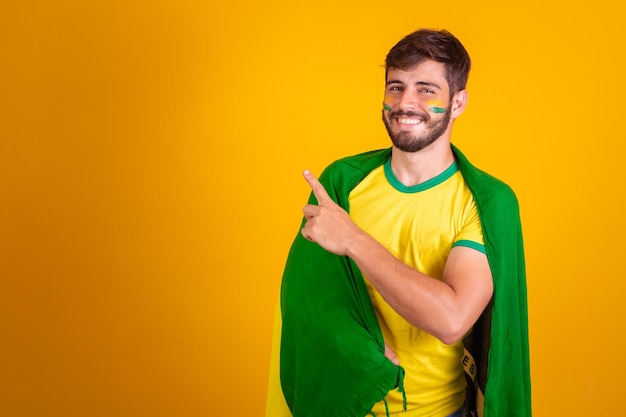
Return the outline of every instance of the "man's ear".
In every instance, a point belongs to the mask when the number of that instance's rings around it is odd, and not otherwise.
[[[466,106],[467,106],[468,98],[467,90],[463,89],[455,93],[451,101],[451,118],[454,119],[460,116],[463,112]]]

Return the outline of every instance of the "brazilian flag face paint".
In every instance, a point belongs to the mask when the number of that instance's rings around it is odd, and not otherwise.
[[[436,114],[441,114],[446,112],[447,110],[445,106],[445,102],[443,100],[435,99],[430,99],[425,102],[429,111]],[[387,97],[385,97],[385,101],[383,103],[383,109],[386,111],[391,111],[391,106],[387,102]]]
[[[394,103],[395,101],[395,99],[391,96],[389,94],[385,94],[385,96],[383,102],[383,109],[386,111],[391,111],[391,105],[387,104],[390,103]]]
[[[430,99],[426,103],[430,112],[438,114],[445,113],[446,111],[445,104],[442,100],[436,99]]]

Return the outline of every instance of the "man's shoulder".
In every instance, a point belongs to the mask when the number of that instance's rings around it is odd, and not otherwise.
[[[374,169],[384,164],[389,157],[391,148],[370,151],[342,158],[331,163],[322,173],[319,179],[329,192],[331,189],[335,195],[346,195]]]
[[[517,206],[517,198],[512,188],[502,180],[470,163],[463,153],[457,148],[453,147],[455,155],[459,165],[460,170],[466,183],[476,198],[485,203],[489,202],[502,204],[503,203],[510,204]]]

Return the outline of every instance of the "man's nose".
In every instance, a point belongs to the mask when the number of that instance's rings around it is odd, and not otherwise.
[[[418,107],[418,102],[417,95],[411,90],[408,89],[403,92],[398,104],[400,108],[405,109],[414,109]]]

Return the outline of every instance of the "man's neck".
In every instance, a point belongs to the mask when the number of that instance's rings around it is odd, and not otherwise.
[[[405,152],[400,150],[395,147],[392,148],[391,167],[397,179],[405,186],[413,186],[424,182],[438,175],[448,168],[454,161],[454,156],[450,146],[450,141],[443,138],[441,138],[433,144],[417,152]]]

